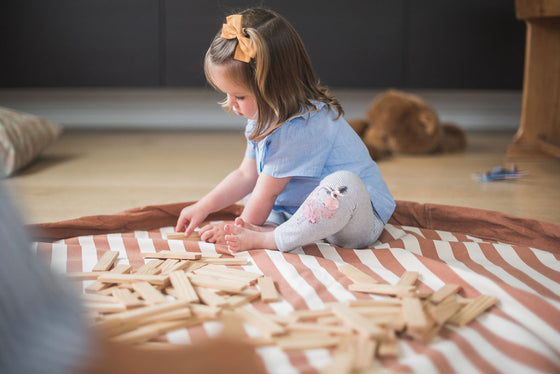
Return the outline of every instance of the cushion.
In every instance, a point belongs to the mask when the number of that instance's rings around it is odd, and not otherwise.
[[[51,143],[59,136],[62,131],[62,127],[58,124],[52,123],[43,118],[30,114],[20,112],[6,108],[0,107],[0,171],[5,177],[10,176],[31,162]]]

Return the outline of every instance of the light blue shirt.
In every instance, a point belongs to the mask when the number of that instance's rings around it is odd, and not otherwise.
[[[353,172],[361,178],[367,187],[373,207],[383,222],[387,223],[395,208],[395,203],[376,163],[372,160],[364,143],[346,121],[341,117],[335,121],[336,113],[328,110],[328,106],[321,102],[314,102],[316,109],[294,116],[265,138],[258,142],[248,140],[245,156],[256,160],[258,174],[264,173],[275,178],[289,177],[293,178],[277,198],[273,209],[279,211],[293,214],[324,177],[338,170],[345,170]],[[248,139],[255,126],[255,120],[249,120],[246,126],[245,135]]]

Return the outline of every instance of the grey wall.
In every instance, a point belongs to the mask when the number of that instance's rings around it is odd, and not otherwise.
[[[316,70],[323,83],[338,87],[369,87],[483,89],[520,89],[522,85],[525,25],[515,19],[513,0],[395,0],[301,1],[289,0],[249,1],[173,0],[100,0],[90,1],[68,0],[3,0],[0,4],[1,31],[0,36],[0,87],[196,87],[205,85],[202,69],[202,57],[210,41],[221,25],[226,15],[237,9],[253,5],[263,5],[281,13],[296,27],[305,42]]]

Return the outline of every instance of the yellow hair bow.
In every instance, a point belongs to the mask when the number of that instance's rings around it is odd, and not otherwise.
[[[247,63],[256,56],[256,51],[251,40],[243,34],[242,21],[242,15],[237,14],[231,15],[226,18],[227,23],[223,25],[221,37],[227,39],[231,39],[238,38],[238,44],[235,51],[234,59]]]

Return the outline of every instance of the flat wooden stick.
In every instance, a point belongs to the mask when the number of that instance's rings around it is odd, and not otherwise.
[[[481,295],[476,298],[470,303],[461,309],[451,317],[448,321],[448,323],[459,326],[463,326],[467,324],[476,318],[487,309],[494,305],[497,301],[496,297],[484,295]]]
[[[200,302],[199,298],[197,294],[187,276],[185,272],[181,270],[170,272],[169,277],[172,285],[177,293],[177,298],[181,300],[186,300],[190,302],[196,303]]]
[[[160,259],[152,259],[137,269],[136,274],[149,274],[154,275],[158,274],[162,271],[161,270],[160,266],[164,263],[164,260]]]
[[[377,341],[369,337],[359,333],[356,339],[355,338],[353,368],[354,369],[360,372],[367,372],[367,370],[371,368],[375,357],[375,353],[377,346]]]
[[[93,293],[98,292],[107,288],[110,287],[110,284],[101,282],[97,280],[96,280],[86,287],[85,290],[86,293]],[[119,264],[109,271],[112,274],[123,274],[130,273],[132,266],[127,264]]]
[[[361,271],[354,266],[350,264],[345,264],[337,266],[340,272],[341,272],[351,279],[354,283],[379,283],[374,278]]]
[[[142,281],[132,283],[132,286],[136,292],[141,295],[142,298],[149,304],[156,304],[165,303],[169,300],[160,292],[153,287],[149,282]]]
[[[117,259],[120,252],[116,251],[106,251],[93,268],[92,271],[96,272],[97,271],[109,271]]]
[[[113,291],[113,296],[117,299],[124,305],[126,309],[129,309],[145,305],[146,304],[142,301],[127,289],[122,288],[118,288]]]
[[[246,265],[249,263],[248,259],[244,258],[202,258],[201,261],[207,263],[207,264],[226,265]]]
[[[413,291],[415,287],[407,286],[403,286],[383,284],[359,283],[355,283],[348,286],[349,291],[353,291],[367,293],[383,295],[387,295],[400,296],[407,295]]]
[[[166,236],[168,240],[183,240],[200,241],[201,239],[199,233],[195,231],[194,231],[187,237],[185,237],[184,232],[179,232],[167,233]]]
[[[413,286],[416,282],[417,281],[419,276],[419,272],[415,271],[405,271],[401,276],[398,282],[397,283],[398,286]]]
[[[303,350],[310,349],[327,348],[335,346],[339,344],[341,338],[334,336],[327,336],[327,337],[322,334],[318,336],[307,334],[307,336],[298,336],[294,337],[290,336],[278,338],[276,341],[277,346],[284,350]]]
[[[286,331],[286,329],[275,322],[270,318],[256,309],[249,305],[237,308],[236,311],[240,317],[242,317],[246,322],[251,324],[261,331],[265,336],[274,336],[284,334]]]
[[[238,293],[247,287],[247,283],[234,281],[230,280],[225,280],[205,275],[189,273],[188,272],[191,283],[196,286],[205,287],[222,290],[233,293]]]
[[[172,268],[178,264],[181,260],[175,259],[166,259],[162,265],[161,266],[161,274],[168,274],[170,273]]]
[[[337,316],[348,326],[357,332],[365,334],[373,338],[378,338],[384,335],[384,330],[378,326],[374,324],[369,320],[358,313],[354,311],[349,307],[345,305],[341,304],[331,304],[330,307],[331,311]]]
[[[138,274],[123,274],[103,273],[97,280],[104,283],[132,283],[134,282],[145,281],[155,285],[166,286],[169,282],[169,276],[158,275]]]
[[[433,304],[438,304],[443,301],[443,300],[449,296],[456,294],[461,288],[459,285],[451,284],[446,284],[443,286],[431,295],[430,300]]]
[[[144,258],[168,259],[191,260],[199,260],[203,255],[199,252],[182,252],[162,251],[154,253],[150,252],[140,252],[140,255]]]
[[[402,299],[402,310],[403,316],[407,324],[407,329],[415,333],[420,333],[426,331],[426,329],[430,327],[423,310],[422,302],[416,298],[406,297]]]
[[[250,272],[243,270],[235,269],[213,264],[209,264],[202,268],[192,271],[198,274],[204,274],[222,278],[243,281],[247,282],[250,284],[254,284],[258,278],[262,277],[264,275],[257,273]]]
[[[461,305],[457,302],[457,298],[453,296],[454,297],[446,297],[443,301],[436,305],[428,303],[426,307],[428,312],[430,315],[438,325],[442,325],[461,308]]]
[[[271,302],[276,302],[279,300],[279,296],[274,284],[274,282],[272,278],[268,276],[265,276],[258,278],[258,285],[261,295],[261,300],[268,303]]]
[[[80,281],[87,280],[95,280],[104,272],[98,271],[96,272],[76,272],[64,273],[65,277],[71,280],[76,280]]]

